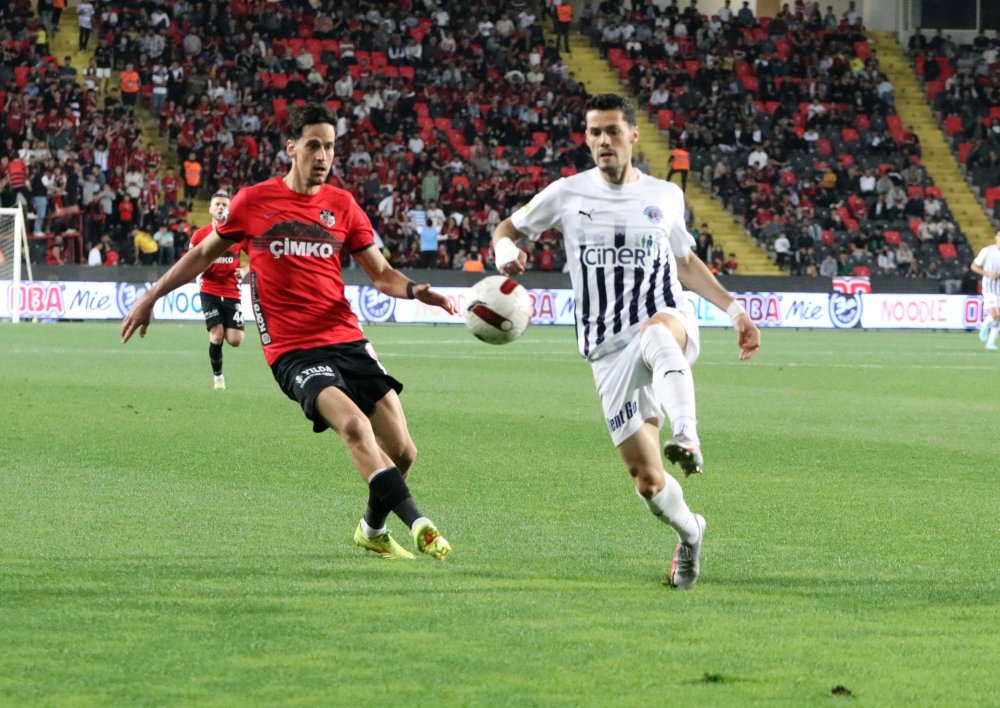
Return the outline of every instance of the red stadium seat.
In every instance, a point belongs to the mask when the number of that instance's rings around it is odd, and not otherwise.
[[[946,135],[949,137],[962,130],[963,126],[961,116],[955,115],[949,115],[945,121]]]
[[[884,234],[885,240],[885,244],[893,246],[898,246],[902,241],[902,236],[899,231],[891,230],[886,230]]]
[[[549,133],[544,131],[536,131],[532,133],[532,140],[533,144],[540,147],[544,145],[549,139]]]
[[[817,152],[819,156],[826,157],[832,155],[832,148],[830,140],[822,138],[817,141]]]
[[[858,131],[866,131],[870,130],[871,126],[869,116],[865,114],[858,114],[855,119],[855,126]]]
[[[434,127],[440,130],[446,131],[450,130],[452,126],[450,118],[444,117],[434,118]]]
[[[939,199],[942,198],[942,193],[939,187],[935,186],[929,186],[925,188],[925,193],[926,197],[934,197]]]
[[[857,265],[852,268],[851,275],[857,277],[870,277],[871,273],[870,269],[864,265]]]
[[[1000,119],[1000,106],[991,106],[989,114],[991,119]]]
[[[843,153],[838,155],[839,162],[845,166],[849,166],[855,164],[855,158],[853,154],[847,153]]]
[[[893,114],[886,117],[886,121],[887,127],[890,133],[897,131],[902,131],[903,129],[902,121],[898,115]]]
[[[657,128],[660,130],[668,130],[670,129],[673,117],[673,111],[669,109],[660,109],[657,113]]]
[[[828,229],[821,232],[821,239],[824,244],[828,247],[833,247],[835,243],[835,237],[833,231]]]
[[[949,261],[957,259],[958,255],[955,245],[948,243],[943,243],[938,245],[938,252],[945,261]]]
[[[752,94],[756,94],[759,89],[759,82],[757,78],[753,76],[745,76],[741,78],[741,83],[744,89]]]
[[[860,138],[859,134],[856,129],[849,127],[844,127],[841,132],[841,136],[844,142],[847,143],[857,142]]]
[[[399,74],[400,78],[404,78],[412,81],[414,77],[414,67],[410,66],[399,66]]]
[[[920,225],[923,223],[922,219],[915,218],[917,219],[910,219],[908,222],[912,233],[917,236],[919,229]]]
[[[576,168],[571,166],[563,166],[561,169],[561,177],[567,177],[575,175],[577,172]]]
[[[912,185],[907,188],[907,195],[909,199],[922,199],[924,195],[922,186],[916,185]]]
[[[927,94],[929,99],[933,100],[936,95],[941,92],[944,88],[944,82],[939,80],[932,81],[928,81],[926,86],[927,90]]]
[[[867,61],[871,57],[869,45],[868,45],[867,41],[858,41],[853,44],[856,55],[863,61]]]
[[[686,71],[691,78],[694,78],[700,68],[700,62],[697,60],[684,60],[684,66]]]
[[[987,208],[992,210],[994,205],[1000,198],[1000,187],[990,187],[985,190],[985,199]]]
[[[287,121],[288,117],[287,100],[282,98],[273,98],[272,105],[275,118],[278,122],[283,124]]]
[[[964,164],[967,162],[969,152],[970,152],[973,144],[970,142],[964,142],[959,144],[959,161]]]

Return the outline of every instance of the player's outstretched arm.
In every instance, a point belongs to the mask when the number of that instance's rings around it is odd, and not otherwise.
[[[527,259],[527,254],[516,246],[515,242],[525,235],[514,227],[509,217],[498,224],[492,236],[492,245],[494,249],[495,263],[500,273],[510,276],[518,275],[524,272]]]
[[[392,267],[378,248],[370,247],[352,255],[380,292],[389,296],[404,299],[416,299],[425,304],[441,308],[450,314],[455,314],[456,310],[453,302],[448,298],[432,290],[429,283],[415,284],[406,276]]]
[[[222,239],[214,231],[202,241],[192,248],[151,287],[136,300],[123,320],[121,332],[123,343],[127,342],[138,328],[140,337],[144,337],[151,320],[154,305],[159,298],[193,279],[205,270],[232,245],[232,242]]]
[[[677,258],[678,277],[683,286],[706,299],[720,309],[730,315],[737,335],[741,360],[749,359],[760,349],[760,331],[729,293],[718,281],[705,264],[691,251],[686,256]]]

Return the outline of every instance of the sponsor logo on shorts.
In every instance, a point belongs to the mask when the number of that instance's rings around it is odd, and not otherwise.
[[[609,431],[613,433],[621,428],[638,413],[638,406],[637,401],[630,401],[612,417],[607,419]]]
[[[295,385],[301,388],[310,380],[318,376],[336,378],[336,375],[332,367],[323,365],[306,368],[295,377]]]

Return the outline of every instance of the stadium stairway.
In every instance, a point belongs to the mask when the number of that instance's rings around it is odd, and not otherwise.
[[[992,243],[994,231],[986,213],[961,172],[957,159],[933,113],[926,94],[917,80],[908,58],[891,32],[869,32],[873,47],[878,54],[880,65],[894,86],[896,109],[904,125],[911,128],[919,138],[922,151],[922,163],[929,175],[942,192],[959,228],[975,250]]]
[[[739,275],[778,275],[783,274],[733,217],[700,183],[698,175],[693,172],[689,175],[685,197],[694,215],[695,224],[707,223],[715,243],[729,253],[735,253],[740,264]],[[589,93],[622,93],[624,88],[608,64],[580,33],[572,33],[571,38],[571,52],[562,54],[562,59],[578,80],[585,84]],[[645,106],[637,107],[637,121],[640,131],[640,141],[636,151],[642,150],[655,176],[665,177],[670,151],[668,139],[648,117]]]
[[[59,31],[50,39],[50,52],[62,62],[64,57],[69,56],[73,67],[77,69],[78,79],[82,82],[83,73],[93,56],[92,50],[99,38],[96,32],[91,35],[89,46],[91,50],[82,52],[78,48],[78,27],[75,3],[67,3],[60,22]],[[164,176],[166,167],[173,167],[179,178],[183,179],[183,171],[177,159],[176,151],[172,150],[166,137],[160,134],[158,120],[154,119],[147,105],[143,104],[136,113],[140,123],[144,146],[154,147],[162,156],[160,176]],[[201,225],[209,222],[210,216],[208,211],[209,203],[207,199],[201,198],[195,201],[190,213],[191,223]],[[112,90],[119,85],[120,71],[112,71],[112,75],[101,95]]]

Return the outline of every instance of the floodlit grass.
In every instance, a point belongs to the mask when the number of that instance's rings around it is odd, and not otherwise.
[[[225,349],[226,392],[212,391],[204,327],[157,322],[145,339],[119,345],[116,324],[0,325],[0,704],[119,704],[522,705],[809,704],[848,700],[831,693],[840,684],[865,704],[980,705],[1000,703],[1000,603],[997,543],[1000,494],[996,416],[1000,357],[984,351],[973,334],[767,331],[759,358],[740,364],[731,331],[703,330],[703,356],[695,368],[706,475],[682,482],[689,503],[709,519],[701,584],[691,593],[672,591],[659,583],[675,542],[637,500],[604,428],[589,368],[575,353],[571,328],[534,328],[510,347],[487,347],[457,327],[370,326],[368,334],[389,370],[406,384],[403,401],[420,454],[411,482],[416,498],[456,548],[447,561],[386,562],[365,556],[350,541],[367,494],[334,434],[317,435],[274,383],[252,331],[240,350]]]

